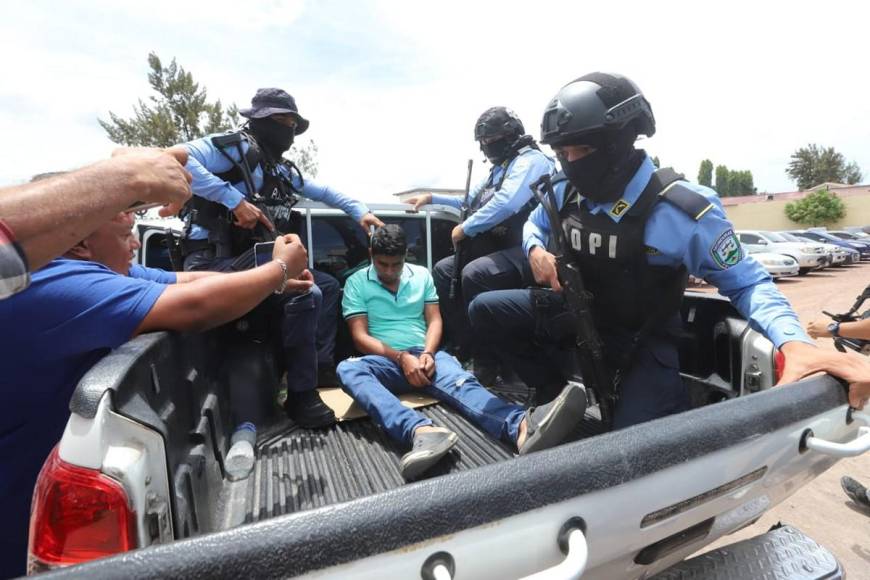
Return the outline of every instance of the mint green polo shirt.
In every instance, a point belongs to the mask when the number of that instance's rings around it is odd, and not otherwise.
[[[438,304],[438,297],[433,280],[428,270],[421,266],[406,263],[400,278],[398,290],[395,294],[382,285],[373,266],[362,269],[350,276],[345,283],[342,302],[343,315],[346,320],[359,316],[367,316],[369,334],[394,349],[399,350],[406,350],[413,347],[424,347],[427,327],[424,314],[425,304]]]

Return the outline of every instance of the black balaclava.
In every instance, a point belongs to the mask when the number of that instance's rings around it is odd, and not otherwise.
[[[490,162],[494,165],[498,165],[515,156],[519,150],[526,146],[531,147],[540,151],[538,145],[530,135],[521,135],[517,137],[513,135],[509,135],[501,138],[491,143],[487,144],[480,143],[480,148]]]
[[[295,134],[295,129],[282,124],[268,118],[251,118],[249,124],[252,133],[261,147],[274,158],[280,159],[284,153],[290,148],[293,142]]]
[[[513,138],[503,137],[487,144],[480,142],[480,148],[489,161],[494,165],[502,164],[510,153]]]
[[[636,172],[643,160],[643,153],[632,146],[638,134],[632,127],[627,127],[620,130],[592,135],[577,143],[595,147],[595,151],[580,159],[570,162],[560,157],[560,163],[563,171],[568,179],[581,195],[597,203],[612,202],[619,199],[628,183]]]

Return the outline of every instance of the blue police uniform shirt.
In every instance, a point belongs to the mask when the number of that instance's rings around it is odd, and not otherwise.
[[[717,287],[721,294],[728,297],[740,313],[749,321],[752,328],[764,334],[778,348],[786,342],[794,340],[814,344],[802,328],[797,316],[786,299],[776,287],[767,271],[752,257],[744,254],[715,191],[693,183],[681,182],[687,187],[703,195],[712,202],[711,208],[697,221],[669,202],[660,202],[655,205],[647,221],[644,237],[650,264],[677,267],[685,265],[689,273]],[[605,213],[617,223],[640,196],[656,169],[648,155],[627,186],[620,200],[600,203],[584,198],[578,203],[584,203],[592,214]],[[542,206],[533,211],[524,227],[523,248],[527,255],[534,246],[547,247],[551,226]],[[567,182],[560,182],[555,189],[559,208],[563,203]],[[621,211],[614,210],[618,203]]]
[[[132,278],[147,280],[164,284],[175,284],[177,281],[177,276],[175,272],[168,271],[160,269],[147,267],[136,264],[130,266],[128,276]]]
[[[210,141],[214,135],[210,135],[184,144],[189,154],[186,167],[193,177],[191,186],[194,195],[219,203],[231,210],[237,207],[245,197],[247,187],[243,181],[233,184],[228,183],[215,175],[232,169],[234,164]],[[342,210],[358,222],[369,210],[366,205],[359,201],[353,199],[334,189],[307,179],[302,184],[297,174],[290,175],[286,167],[280,166],[279,170],[290,177],[295,188],[305,197]],[[263,169],[258,165],[252,172],[253,185],[258,191],[263,184]],[[206,239],[209,232],[200,226],[193,224],[189,238],[194,239]],[[233,146],[224,150],[237,162],[241,160],[238,150]],[[248,150],[249,144],[243,140],[242,149],[245,154]]]
[[[128,341],[161,295],[174,274],[139,266],[132,266],[129,276],[120,275],[98,263],[58,258],[32,275],[31,286],[26,290],[0,302],[0,354],[0,391],[4,400],[0,411],[0,512],[4,517],[4,533],[0,535],[0,578],[25,573],[26,543],[31,497],[38,473],[46,457],[62,435],[68,419],[70,398],[79,380],[98,361],[110,351]]]
[[[553,173],[555,162],[537,149],[527,147],[506,165],[495,166],[492,171],[492,183],[497,185],[503,173],[507,172],[500,189],[494,192],[492,198],[461,224],[466,235],[471,237],[487,231],[518,213],[534,197],[529,185],[543,175]],[[461,197],[432,194],[432,203],[461,208],[463,201]],[[470,203],[484,192],[486,185],[489,180],[489,176],[474,187],[469,194]]]

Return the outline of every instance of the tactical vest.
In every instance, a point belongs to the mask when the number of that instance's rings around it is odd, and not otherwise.
[[[296,166],[288,160],[273,161],[264,153],[251,135],[243,131],[213,136],[212,142],[221,154],[233,164],[229,170],[213,175],[230,184],[244,183],[245,200],[261,209],[275,226],[278,233],[297,233],[300,223],[299,214],[291,209],[298,202],[299,191],[290,179],[279,172],[279,165],[283,165],[298,176],[300,183],[304,184],[301,174]],[[209,231],[208,244],[215,247],[217,257],[236,256],[248,249],[255,243],[274,239],[274,235],[259,223],[256,228],[249,230],[234,226],[233,212],[222,204],[194,195],[180,214],[187,224],[199,225]],[[263,183],[258,190],[254,188],[253,174],[258,166],[263,170]],[[226,150],[235,148],[241,161],[236,161]],[[248,151],[243,154],[242,144],[245,140],[249,145]],[[186,245],[196,248],[195,241],[188,241]]]
[[[537,200],[533,196],[518,212],[492,228],[468,239],[470,247],[469,253],[475,258],[499,251],[521,246],[523,225],[537,204]],[[534,149],[530,147],[523,147],[506,165],[498,181],[494,181],[495,166],[492,168],[486,183],[480,193],[470,202],[468,210],[469,216],[477,212],[490,201],[496,192],[500,190],[512,164],[521,155]]]
[[[585,286],[593,296],[593,310],[596,326],[603,335],[627,337],[636,343],[642,335],[666,334],[661,327],[678,313],[687,278],[686,267],[655,266],[648,263],[648,255],[656,250],[645,245],[645,229],[653,208],[664,199],[697,220],[713,206],[708,199],[679,182],[685,178],[669,168],[655,172],[649,183],[633,205],[618,201],[609,212],[591,214],[579,195],[569,183],[564,203],[559,213],[573,260],[580,266]],[[554,183],[565,180],[564,174],[560,173],[554,179]],[[621,215],[620,222],[614,222],[609,214]]]

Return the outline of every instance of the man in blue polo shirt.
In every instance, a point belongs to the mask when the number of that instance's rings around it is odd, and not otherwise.
[[[364,356],[343,361],[338,367],[338,374],[343,387],[393,439],[413,447],[401,460],[401,473],[406,480],[414,479],[433,466],[457,443],[458,436],[411,409],[404,407],[395,395],[416,389],[454,408],[493,437],[515,445],[522,455],[560,443],[574,424],[574,419],[585,408],[585,395],[580,387],[570,384],[549,404],[528,410],[499,398],[487,390],[449,354],[437,350],[442,334],[442,321],[433,279],[425,268],[405,263],[407,245],[404,232],[399,226],[391,224],[378,229],[371,238],[372,265],[353,274],[346,282],[342,304],[355,346]]]
[[[159,330],[193,331],[213,327],[243,315],[276,290],[286,289],[288,278],[301,276],[307,263],[307,253],[298,238],[278,237],[271,263],[241,273],[185,272],[177,274],[130,264],[133,251],[138,245],[131,233],[132,220],[123,214],[98,229],[59,258],[33,273],[30,288],[0,302],[0,390],[0,512],[4,520],[0,543],[0,579],[25,574],[29,509],[34,485],[43,462],[62,435],[69,416],[69,400],[80,378],[107,353],[139,334]]]

